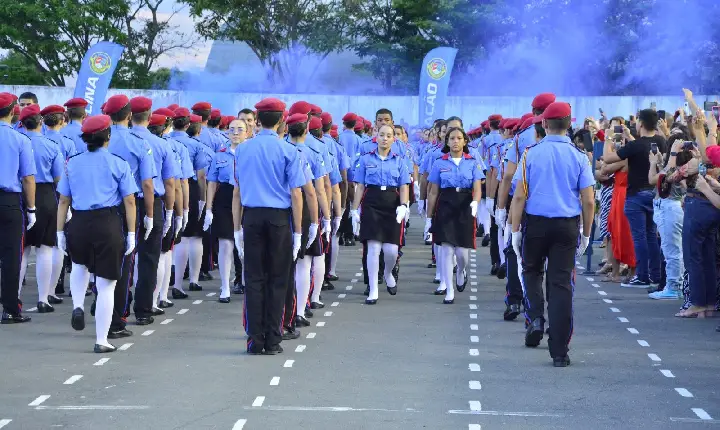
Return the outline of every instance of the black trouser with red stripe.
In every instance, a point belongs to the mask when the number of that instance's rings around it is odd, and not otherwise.
[[[0,239],[0,275],[0,293],[4,311],[15,315],[20,312],[18,290],[23,242],[23,236],[25,229],[23,212],[21,202],[21,194],[0,190]]]
[[[494,215],[497,205],[497,201],[495,199],[492,212],[490,215],[491,225],[489,234],[491,239],[490,242],[490,255],[492,264],[500,265],[500,259],[498,239],[498,227],[495,221]]]
[[[506,295],[505,302],[507,305],[511,305],[515,304],[520,305],[525,297],[522,288],[519,276],[520,276],[517,257],[511,244],[505,248],[505,253],[507,268]],[[506,206],[507,213],[510,213],[510,208],[512,199],[512,195],[509,195]]]
[[[129,314],[130,305],[132,302],[132,294],[130,290],[133,283],[133,276],[135,260],[135,251],[129,255],[123,257],[121,269],[121,275],[117,282],[114,291],[114,305],[110,331],[119,331],[125,329],[126,325],[126,319]],[[123,237],[127,235],[128,228],[126,223],[125,208],[121,203],[118,207],[123,224]],[[136,216],[136,227],[135,232],[139,231],[139,227],[142,222],[142,217]],[[94,274],[91,274],[91,281],[94,281]]]
[[[296,261],[293,261],[291,267],[289,275],[285,298],[283,320],[283,328],[294,330],[296,326],[295,320],[297,307],[297,294],[295,284],[295,277]]]
[[[161,251],[162,239],[162,231],[164,223],[164,205],[162,201],[162,196],[155,196],[153,207],[153,227],[147,240],[143,239],[146,231],[142,222],[136,236],[137,243],[136,259],[138,278],[135,283],[135,295],[134,311],[136,318],[146,318],[151,316],[154,307],[153,294],[157,284],[157,270]],[[138,219],[142,220],[146,215],[144,199],[139,197],[136,202],[138,210]]]

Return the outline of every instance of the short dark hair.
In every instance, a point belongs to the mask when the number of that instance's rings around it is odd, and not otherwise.
[[[110,140],[111,130],[112,129],[108,128],[107,129],[92,133],[82,133],[81,136],[82,140],[87,144],[88,151],[93,152],[100,148],[107,142]]]
[[[344,128],[345,127],[349,129],[354,129],[354,128],[356,124],[357,120],[354,120],[350,121],[343,121]]]
[[[363,130],[354,130],[355,134],[358,136],[362,137],[363,135]]]
[[[211,111],[210,109],[193,109],[193,113],[200,116],[201,117],[203,122],[207,121],[210,117]]]
[[[290,136],[296,138],[301,136],[306,132],[308,123],[302,122],[300,123],[296,123],[288,126],[288,132]]]
[[[12,114],[17,103],[16,101],[13,101],[10,105],[4,108],[0,109],[0,118],[4,118],[11,115]]]
[[[328,123],[328,124],[322,126],[322,130],[324,134],[325,133],[329,132],[332,128],[332,123]]]
[[[25,129],[30,130],[37,128],[42,122],[42,117],[38,114],[39,115],[34,115],[26,118],[22,120],[22,123],[25,128]]]
[[[151,125],[153,126],[148,126],[148,130],[154,135],[160,137],[161,137],[166,127],[165,125]]]
[[[488,124],[489,124],[489,128],[492,130],[498,130],[500,127],[500,120],[490,120]]]
[[[542,137],[540,138],[544,138],[546,136],[546,132],[541,123],[534,124],[536,135]]]
[[[82,120],[87,114],[84,107],[71,107],[67,109],[67,113],[70,120]]]
[[[319,129],[312,129],[311,131],[310,129],[310,134],[317,138],[317,139],[321,139],[322,135],[322,131]]]
[[[375,117],[376,119],[379,115],[383,115],[386,114],[390,115],[391,119],[393,119],[393,115],[391,111],[389,109],[385,108],[380,108],[376,113]]]
[[[201,130],[201,124],[199,123],[191,123],[189,128],[185,131],[190,137],[193,137],[198,136]]]
[[[140,123],[148,121],[150,117],[151,113],[150,111],[146,111],[144,112],[140,112],[132,114],[132,121],[136,123]]]
[[[188,117],[179,117],[177,118],[173,118],[173,128],[176,129],[180,130],[185,128],[190,122],[190,118]]]
[[[18,101],[20,99],[30,99],[36,104],[38,104],[38,100],[37,95],[31,92],[24,92],[18,97]]]
[[[131,114],[131,108],[129,103],[126,105],[118,111],[109,115],[110,116],[112,121],[116,123],[125,122],[127,121]]]
[[[208,126],[213,127],[217,127],[220,125],[221,121],[222,118],[212,118],[208,120]]]
[[[62,113],[54,113],[52,114],[48,114],[44,116],[43,117],[43,122],[49,127],[54,127],[60,124],[61,124],[64,119],[64,114]]]
[[[445,121],[448,123],[452,121],[459,121],[460,123],[460,124],[464,126],[462,119],[457,116],[451,116]]]
[[[252,110],[248,108],[244,108],[239,111],[238,116],[241,114],[251,114],[254,116],[255,116],[255,112]]]
[[[262,126],[266,128],[270,128],[275,126],[279,124],[282,120],[283,112],[279,111],[259,111],[257,117]]]
[[[648,131],[653,131],[657,130],[658,116],[657,112],[653,109],[642,109],[638,114],[637,120],[641,122],[644,129]]]
[[[563,118],[555,119],[545,119],[546,125],[546,130],[551,130],[555,131],[562,130],[567,130],[571,125],[571,117],[568,116]]]

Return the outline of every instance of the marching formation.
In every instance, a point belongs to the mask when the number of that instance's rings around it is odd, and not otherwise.
[[[71,327],[84,330],[86,296],[96,323],[95,353],[116,351],[110,340],[133,336],[126,326],[132,312],[137,325],[150,325],[165,309],[203,289],[200,285],[217,265],[220,275],[219,303],[230,303],[233,295],[243,295],[243,323],[247,336],[247,354],[273,355],[282,352],[281,341],[299,338],[299,327],[309,326],[314,310],[323,308],[322,290],[332,290],[340,248],[361,242],[367,306],[401,295],[400,267],[412,203],[425,219],[424,234],[437,289],[443,304],[452,304],[467,285],[469,252],[480,237],[482,246],[490,246],[491,274],[507,281],[503,319],[510,321],[525,313],[527,347],[538,346],[546,333],[554,366],[568,366],[568,347],[573,327],[572,304],[575,259],[589,244],[594,212],[594,179],[589,159],[570,139],[571,108],[547,92],[534,98],[530,112],[518,119],[492,114],[479,127],[466,131],[461,117],[450,117],[413,136],[394,122],[392,111],[379,108],[373,123],[350,111],[338,123],[318,106],[301,100],[289,106],[279,99],[267,98],[233,116],[225,116],[208,102],[196,102],[190,109],[175,105],[158,108],[146,97],[110,96],[99,115],[87,117],[83,98],[39,109],[35,95],[1,93],[0,102],[0,205],[2,324],[27,323],[19,297],[32,247],[35,251],[39,314],[53,312],[65,291],[67,272],[72,303]],[[547,278],[547,328],[542,281]],[[379,294],[383,283],[389,295]]]

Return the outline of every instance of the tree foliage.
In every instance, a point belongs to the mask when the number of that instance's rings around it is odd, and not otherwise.
[[[0,59],[0,83],[6,85],[47,85],[45,77],[37,68],[35,64],[29,62],[27,58],[15,52],[10,52]]]

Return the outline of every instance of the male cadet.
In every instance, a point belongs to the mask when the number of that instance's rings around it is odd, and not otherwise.
[[[81,137],[81,124],[87,116],[86,107],[88,103],[84,98],[72,98],[63,105],[67,108],[67,114],[70,122],[62,129],[62,134],[70,139],[74,142],[76,153],[87,152],[87,146]]]
[[[38,105],[38,99],[35,93],[29,92],[23,92],[19,97],[17,101],[17,105],[20,110],[32,105]],[[14,123],[13,128],[24,133],[24,128],[21,122],[18,121]],[[41,130],[43,134],[45,131],[45,127],[43,123]],[[18,115],[20,114],[18,111]]]
[[[343,123],[343,130],[339,135],[339,141],[350,161],[350,166],[347,171],[347,178],[348,184],[346,198],[343,202],[345,210],[343,214],[339,234],[340,235],[339,242],[340,246],[354,246],[355,242],[352,227],[352,223],[349,217],[349,211],[354,197],[355,185],[354,181],[353,168],[360,154],[360,146],[361,142],[359,136],[354,132],[355,128],[358,124],[359,118],[355,113],[349,112],[344,115],[342,119]]]
[[[141,229],[136,247],[137,257],[137,275],[135,281],[135,297],[134,312],[139,326],[151,322],[153,315],[160,315],[165,312],[155,307],[153,296],[157,282],[157,272],[161,251],[161,242],[171,227],[175,202],[175,179],[180,171],[169,143],[163,139],[151,133],[148,129],[153,101],[145,97],[134,97],[130,102],[133,128],[130,133],[144,140],[151,150],[152,158],[157,174],[152,180],[154,189],[153,222],[150,232],[144,236]],[[144,193],[138,193],[138,218],[145,216]],[[177,216],[183,216],[180,211]]]
[[[572,309],[575,257],[583,254],[589,243],[595,204],[593,188],[595,182],[590,163],[585,154],[576,148],[566,133],[571,121],[571,109],[569,103],[555,102],[548,105],[542,116],[542,123],[547,135],[539,144],[527,146],[513,180],[517,182],[512,205],[512,244],[516,253],[522,255],[523,277],[526,293],[526,318],[530,323],[525,334],[525,346],[537,348],[544,335],[544,298],[542,284],[546,258],[547,262],[547,287],[549,327],[548,347],[555,367],[569,366],[568,346],[572,333],[573,322]],[[578,230],[581,213],[583,226],[582,237],[578,239]],[[519,226],[525,212],[522,234]]]
[[[109,152],[125,160],[129,165],[137,186],[143,197],[142,204],[135,204],[138,210],[144,217],[137,238],[147,240],[154,227],[155,195],[153,180],[157,175],[151,149],[146,141],[132,132],[127,126],[131,116],[130,100],[124,95],[114,95],[107,100],[103,112],[111,117],[112,122],[110,142],[108,148]],[[131,300],[130,285],[134,268],[135,255],[131,254],[123,257],[121,277],[115,287],[113,316],[108,337],[114,339],[131,336],[132,332],[125,328]],[[138,325],[145,325],[153,322],[152,317],[140,317],[136,316]],[[123,210],[122,205],[119,209],[124,220]],[[137,216],[138,221],[142,218]]]
[[[236,148],[236,183],[233,198],[233,216],[235,231],[235,243],[240,255],[244,255],[246,289],[245,293],[244,326],[248,335],[247,350],[248,354],[259,354],[274,355],[282,352],[282,319],[286,292],[292,261],[296,258],[301,244],[302,208],[303,204],[301,187],[307,183],[298,150],[279,139],[276,132],[286,106],[278,99],[267,98],[255,105],[262,128],[258,135]]]
[[[330,112],[323,112],[321,115],[322,129],[322,135],[321,139],[325,144],[329,153],[332,165],[332,170],[329,175],[332,191],[331,203],[334,216],[332,222],[332,233],[328,250],[329,258],[326,257],[325,279],[323,285],[323,289],[334,289],[334,285],[330,282],[338,279],[335,270],[339,253],[339,243],[338,232],[342,218],[344,198],[347,192],[347,170],[350,166],[347,157],[344,153],[343,147],[330,135],[333,125],[333,120]]]
[[[245,120],[247,125],[251,131],[253,137],[257,133],[258,129],[257,123],[257,119],[254,111],[248,108],[243,108],[245,109],[240,110],[238,114],[238,119]]]
[[[219,109],[212,109],[211,111],[207,129],[216,139],[220,143],[221,149],[228,147],[230,141],[228,137],[221,129],[223,124],[226,129],[228,124],[229,126],[229,121],[226,121]]]
[[[503,141],[503,137],[500,133],[500,123],[503,119],[501,115],[497,114],[492,114],[488,118],[491,131],[484,141],[483,149],[483,153],[488,169],[486,176],[486,188],[487,194],[485,199],[486,203],[486,208],[491,215],[490,238],[490,253],[492,265],[490,275],[496,275],[500,264],[500,258],[498,242],[498,230],[497,225],[493,216],[495,208],[495,198],[497,190],[497,176],[500,158],[499,154],[500,146]]]

